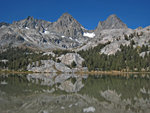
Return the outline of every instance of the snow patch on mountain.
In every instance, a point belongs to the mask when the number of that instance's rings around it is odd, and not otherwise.
[[[44,34],[49,34],[49,31],[44,31]]]
[[[69,37],[70,40],[73,40],[72,37]]]
[[[83,36],[91,38],[94,38],[95,37],[95,33],[89,33],[87,32],[83,34]]]
[[[28,27],[24,27],[28,30],[30,29]]]

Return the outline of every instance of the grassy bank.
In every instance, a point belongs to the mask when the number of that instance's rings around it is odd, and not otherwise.
[[[125,76],[131,74],[150,74],[150,72],[142,72],[144,71],[138,72],[132,72],[118,71],[88,71],[86,72],[76,72],[79,74],[84,75],[82,74],[95,75],[99,75],[103,74],[112,75],[121,75]]]
[[[13,74],[11,73],[18,74],[30,74],[35,72],[29,71],[19,71],[7,70],[0,70],[0,73],[9,73]]]
[[[121,75],[125,76],[131,74],[150,74],[150,72],[143,72],[145,71],[137,72],[132,72],[118,71],[85,71],[87,72],[79,71],[81,72],[77,72],[74,74],[85,75],[83,74],[94,75],[100,75],[102,74],[106,75],[104,74],[109,75]],[[6,70],[0,70],[0,73],[7,73],[22,74],[30,74],[35,73],[39,73],[41,72],[24,71],[20,71]],[[56,74],[61,74],[65,72],[59,72]],[[43,72],[45,73],[47,73],[47,72]],[[42,73],[43,73],[42,71],[41,74]]]

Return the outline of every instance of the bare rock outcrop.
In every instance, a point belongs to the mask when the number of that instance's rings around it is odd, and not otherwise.
[[[62,55],[59,57],[57,58],[61,60],[61,62],[67,65],[72,65],[70,64],[74,61],[77,65],[77,67],[82,67],[82,63],[84,60],[79,54],[75,53],[67,53],[66,55]]]
[[[114,14],[112,15],[111,15],[107,18],[108,19],[102,22],[99,22],[99,23],[95,31],[97,33],[103,30],[108,29],[126,29],[127,28],[126,24],[125,24]]]
[[[42,61],[33,62],[33,63],[28,65],[27,68],[28,71],[37,72],[48,72],[46,73],[51,72],[55,72],[53,73],[60,72],[72,72],[72,70],[64,64],[62,63],[57,63],[52,60],[40,60]]]
[[[59,33],[61,33],[68,37],[76,38],[78,37],[82,37],[83,35],[84,27],[76,20],[69,14],[68,13],[64,13],[57,21],[53,23],[53,27],[55,30],[56,31]]]

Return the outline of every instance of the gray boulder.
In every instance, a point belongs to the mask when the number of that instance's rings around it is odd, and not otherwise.
[[[49,73],[52,72],[50,73],[54,72],[52,73],[61,72],[71,72],[71,69],[63,64],[64,63],[57,63],[52,60],[41,60],[41,61],[32,62],[32,64],[30,64],[27,66],[27,70],[29,71],[36,72],[44,72]],[[39,63],[40,62],[40,65]]]
[[[84,60],[79,54],[75,53],[67,53],[66,55],[62,55],[59,57],[57,58],[61,60],[61,62],[67,65],[72,65],[70,64],[74,61],[77,65],[77,67],[82,67],[82,63]]]

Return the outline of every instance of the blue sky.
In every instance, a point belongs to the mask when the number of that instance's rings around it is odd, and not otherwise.
[[[145,27],[149,25],[150,25],[150,0],[98,0],[0,0],[0,22],[4,21],[5,22],[12,23],[13,21],[20,20],[26,18],[28,17],[26,16],[33,16],[34,18],[41,19],[53,22],[57,20],[63,13],[67,12],[69,13],[82,24],[85,28],[90,29],[94,29],[97,25],[99,21],[104,21],[108,16],[112,14],[116,14],[129,28],[136,28],[140,26]]]

